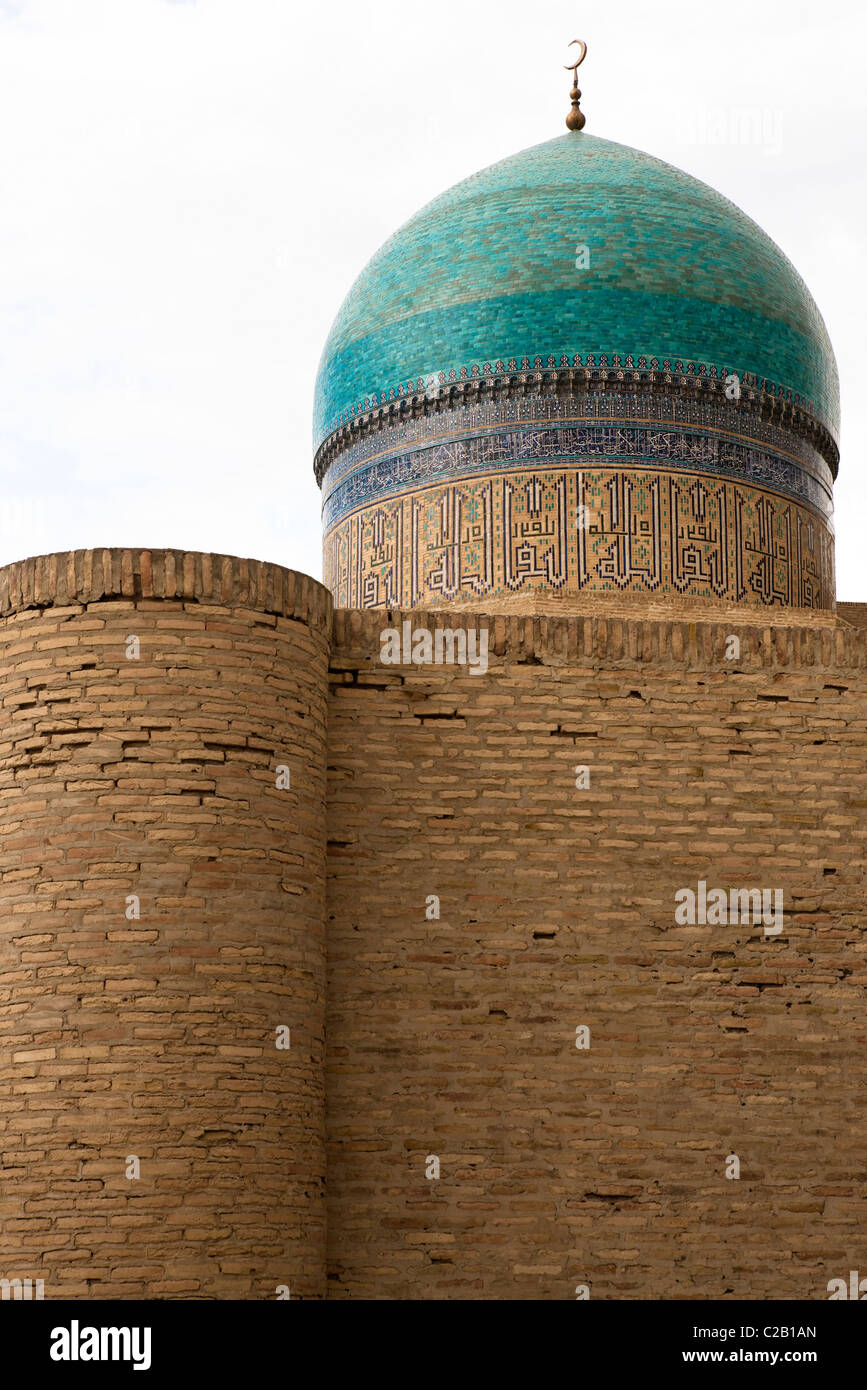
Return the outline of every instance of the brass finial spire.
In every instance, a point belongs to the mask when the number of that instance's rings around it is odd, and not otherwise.
[[[570,45],[579,44],[582,50],[581,55],[573,65],[564,65],[567,71],[573,71],[573,85],[570,93],[572,108],[566,119],[567,128],[571,131],[579,131],[583,129],[586,119],[579,106],[581,92],[577,84],[577,69],[583,61],[587,52],[587,44],[580,40],[573,40]]]

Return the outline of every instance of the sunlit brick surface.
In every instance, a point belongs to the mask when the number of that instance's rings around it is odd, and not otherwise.
[[[0,573],[0,861],[0,1275],[45,1279],[45,1297],[274,1297],[278,1284],[290,1284],[293,1296],[319,1295],[323,1285],[324,734],[329,598],[319,584],[279,568],[210,555],[112,551],[28,561]],[[291,790],[276,789],[276,765],[291,766]],[[277,1051],[275,1028],[291,1026],[291,1050]],[[128,894],[140,897],[140,919],[126,918]],[[130,1155],[140,1157],[141,1179],[124,1176]],[[140,638],[140,659],[125,657],[130,634]]]
[[[379,660],[381,629],[404,615],[336,613],[330,718],[328,943],[329,1289],[331,1298],[569,1299],[586,1283],[593,1299],[827,1298],[827,1281],[864,1265],[866,1137],[864,1118],[865,848],[867,841],[867,633],[853,630],[740,626],[741,660],[725,660],[727,626],[676,622],[412,615],[413,629],[444,623],[490,625],[490,668],[484,676],[453,666],[384,666]],[[714,885],[782,887],[786,922],[775,938],[753,925],[675,926],[674,893],[701,880]],[[730,1153],[740,1156],[740,1180],[723,1176]],[[579,1024],[592,1030],[589,1051],[574,1047]],[[441,919],[426,920],[426,898],[440,897]],[[440,1158],[440,1180],[424,1177],[429,1155]],[[577,765],[590,768],[590,788],[576,789]]]
[[[44,1278],[45,1296],[273,1299],[282,1285],[296,1298],[569,1300],[586,1283],[594,1299],[827,1298],[827,1282],[864,1266],[864,871],[867,836],[867,639],[860,605],[755,627],[736,606],[724,620],[336,611],[322,586],[276,566],[179,552],[112,551],[32,560],[0,573],[0,1278]],[[782,889],[785,922],[771,937],[758,924],[676,925],[675,894],[702,881],[710,887]],[[487,627],[489,668],[382,663],[382,631]],[[289,1052],[274,1047],[278,1025],[292,1028]],[[575,1048],[577,1028],[590,1028],[590,1049]],[[286,764],[292,787],[277,787],[274,770]],[[738,1181],[724,1176],[731,1154],[741,1161]],[[140,1158],[141,1178],[126,1178],[129,1156]]]

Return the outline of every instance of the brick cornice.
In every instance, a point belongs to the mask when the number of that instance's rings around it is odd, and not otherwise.
[[[583,659],[603,669],[630,665],[698,669],[719,668],[732,672],[761,668],[818,668],[833,671],[867,668],[867,629],[833,625],[745,623],[624,618],[609,616],[556,616],[488,614],[480,611],[337,610],[334,614],[333,658],[352,655],[378,662],[382,630],[399,627],[406,618],[417,628],[488,629],[489,656],[519,663],[534,662],[547,665],[573,665]],[[734,661],[725,658],[727,639],[734,633],[740,640],[740,657]]]
[[[0,569],[0,617],[28,610],[125,599],[132,601],[162,600],[249,609],[295,619],[318,629],[330,629],[332,604],[330,591],[311,577],[269,562],[218,554],[168,549],[113,548],[52,553],[14,562]]]

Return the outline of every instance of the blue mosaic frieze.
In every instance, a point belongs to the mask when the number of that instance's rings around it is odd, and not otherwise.
[[[687,430],[616,424],[604,425],[562,425],[533,429],[525,428],[451,440],[393,458],[388,457],[355,470],[329,491],[323,505],[323,522],[326,530],[349,514],[380,499],[473,475],[526,470],[528,464],[574,466],[578,459],[590,466],[602,459],[612,466],[658,469],[664,473],[696,472],[748,482],[786,495],[811,507],[828,524],[833,510],[830,484],[825,484],[791,459],[779,457],[753,444]]]
[[[587,423],[624,424],[647,422],[669,429],[722,434],[734,440],[748,439],[776,455],[790,458],[830,489],[834,475],[813,442],[788,427],[764,416],[755,406],[733,405],[718,398],[696,398],[673,390],[626,390],[613,383],[594,383],[592,390],[578,394],[538,394],[534,391],[468,404],[442,403],[437,409],[397,421],[390,421],[379,429],[347,441],[331,461],[322,480],[324,496],[351,471],[387,457],[394,457],[455,438],[467,438],[504,427]]]

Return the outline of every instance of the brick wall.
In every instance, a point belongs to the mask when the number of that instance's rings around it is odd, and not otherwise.
[[[381,630],[405,615],[336,613],[329,722],[328,859],[328,1256],[330,1297],[572,1299],[580,1283],[596,1298],[827,1298],[827,1280],[867,1266],[865,1175],[865,849],[867,837],[867,640],[863,631],[739,626],[741,659],[726,660],[724,625],[478,616],[491,632],[490,670],[481,676],[453,666],[384,666],[379,660]],[[783,888],[783,932],[766,937],[761,925],[676,926],[674,893],[703,879],[711,887]],[[412,614],[413,629],[468,618]],[[429,894],[440,897],[440,920],[427,920]],[[575,1048],[580,1025],[590,1027],[590,1050]],[[589,789],[575,787],[578,765],[590,769]],[[740,1179],[724,1176],[731,1154],[740,1160]],[[439,1180],[424,1176],[431,1155],[440,1160]]]
[[[272,1298],[282,1284],[296,1297],[572,1299],[581,1284],[596,1298],[827,1298],[827,1280],[865,1269],[864,867],[867,838],[867,633],[855,627],[737,625],[741,656],[726,659],[727,623],[446,614],[409,615],[412,629],[470,622],[490,629],[490,669],[382,664],[379,633],[405,615],[338,611],[315,582],[270,565],[177,552],[109,551],[49,557],[0,570],[0,1277],[44,1278],[47,1296]],[[785,925],[677,926],[674,893],[702,880],[711,887],[783,889]],[[291,1050],[274,1047],[278,1025],[291,1027]],[[274,784],[279,763],[291,767],[291,789]],[[577,1027],[590,1029],[590,1048],[575,1048]],[[741,1177],[724,1176],[734,1153]],[[134,1153],[142,1176],[125,1176]]]
[[[840,618],[846,623],[855,627],[867,628],[867,603],[855,603],[850,602],[837,604],[837,611]]]
[[[45,1279],[45,1297],[272,1297],[284,1282],[294,1297],[322,1294],[324,1237],[323,1093],[325,696],[331,597],[311,579],[271,566],[219,556],[108,550],[49,557],[0,570],[0,1276]],[[291,789],[277,789],[275,768],[289,765]],[[276,1049],[278,1025],[289,1026],[290,1050]],[[125,1176],[130,1154],[140,1159],[140,1179]],[[140,638],[139,659],[127,658],[129,636]],[[140,898],[140,918],[128,917],[130,894]]]

